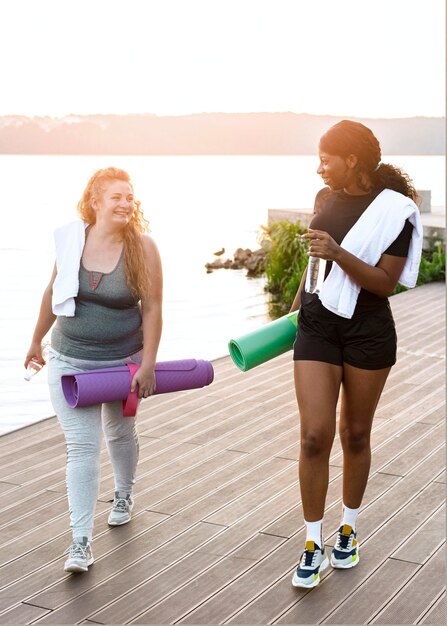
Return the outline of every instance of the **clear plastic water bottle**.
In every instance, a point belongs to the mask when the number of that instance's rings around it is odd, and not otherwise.
[[[43,368],[42,364],[32,359],[29,363],[26,370],[24,377],[24,381],[29,381]],[[43,343],[42,346],[42,357],[46,360],[48,355],[49,343]]]
[[[326,259],[321,259],[318,257],[312,257],[312,255],[309,259],[305,285],[305,291],[312,294],[317,294],[321,291],[325,277],[326,266],[327,262]]]

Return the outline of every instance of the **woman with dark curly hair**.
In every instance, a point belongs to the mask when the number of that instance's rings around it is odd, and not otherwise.
[[[94,513],[99,490],[101,433],[103,429],[115,479],[114,503],[107,522],[112,527],[130,522],[133,503],[132,495],[138,459],[138,438],[134,417],[123,417],[121,401],[73,409],[68,406],[63,395],[60,381],[63,374],[133,363],[141,365],[132,380],[132,392],[138,386],[139,398],[150,396],[155,391],[155,362],[162,329],[162,268],[156,244],[146,233],[147,224],[133,190],[129,175],[123,170],[110,167],[96,172],[90,179],[78,205],[80,219],[55,231],[56,262],[50,282],[44,293],[37,323],[25,361],[25,368],[30,363],[44,364],[41,341],[56,321],[52,331],[48,377],[51,400],[66,439],[67,451],[66,473],[72,540],[64,570],[68,572],[84,572],[94,562],[91,547]]]
[[[371,459],[370,436],[374,414],[388,375],[396,359],[396,332],[388,299],[398,282],[410,287],[416,284],[422,245],[422,226],[416,201],[417,194],[408,176],[395,166],[382,163],[379,142],[370,129],[360,123],[344,120],[330,128],[320,139],[318,172],[327,186],[316,195],[314,215],[308,233],[301,236],[309,241],[309,262],[291,309],[300,311],[294,354],[295,389],[300,413],[301,435],[299,463],[299,478],[306,532],[305,548],[291,582],[297,587],[312,588],[320,583],[320,574],[330,563],[325,554],[322,527],[329,472],[329,458],[336,430],[336,407],[341,392],[339,431],[343,453],[342,519],[330,558],[331,567],[343,569],[359,564],[359,544],[357,538],[357,517],[367,483]]]

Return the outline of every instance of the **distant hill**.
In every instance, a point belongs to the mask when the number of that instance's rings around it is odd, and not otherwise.
[[[132,115],[93,115],[79,116],[71,115],[63,118],[12,116],[0,117],[0,154],[22,154],[181,155],[217,154],[224,155],[298,155],[315,154],[320,136],[329,126],[344,118],[332,116],[286,113],[205,113],[182,116],[158,116],[150,114]],[[395,119],[376,119],[356,118],[371,128],[380,140],[384,154],[410,154],[445,155],[445,118],[414,117]]]

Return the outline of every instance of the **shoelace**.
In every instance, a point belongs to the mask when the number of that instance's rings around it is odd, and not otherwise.
[[[349,536],[339,533],[338,536],[336,548],[338,549],[349,550],[352,548],[352,542],[354,538],[352,532]]]
[[[128,500],[124,498],[120,498],[120,499],[115,500],[113,506],[113,510],[119,512],[127,512],[129,509],[129,504]]]
[[[70,558],[75,558],[79,557],[84,558],[82,559],[87,558],[88,545],[86,545],[79,543],[75,542],[69,547],[67,551]]]
[[[312,567],[314,564],[316,557],[316,551],[311,551],[305,550],[302,555],[300,565],[303,567]]]

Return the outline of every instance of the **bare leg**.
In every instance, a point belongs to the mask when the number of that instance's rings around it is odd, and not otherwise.
[[[304,517],[306,521],[317,521],[323,518],[325,502],[329,477],[329,458],[335,434],[336,422],[336,409],[343,371],[342,367],[323,362],[313,361],[295,361],[294,372],[296,393],[300,415],[301,435],[299,466],[299,477]]]
[[[345,363],[343,367],[343,377],[341,411],[339,429],[340,437],[343,449],[343,502],[347,507],[355,509],[359,508],[366,488],[371,462],[370,436],[374,414],[387,378],[391,368],[376,370],[365,370],[353,367]]]

